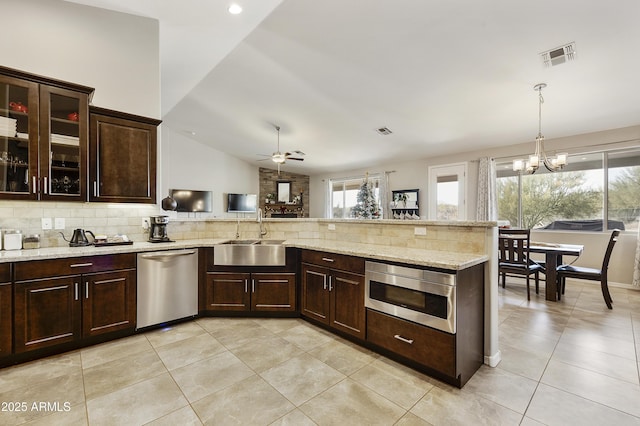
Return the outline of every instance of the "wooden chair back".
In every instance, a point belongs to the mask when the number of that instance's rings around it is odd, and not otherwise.
[[[602,268],[602,273],[606,273],[612,252],[617,240],[620,233],[618,229],[612,231],[603,261]]]
[[[514,265],[519,265],[528,266],[529,258],[530,229],[499,229],[499,239],[498,243],[499,251],[499,262]]]

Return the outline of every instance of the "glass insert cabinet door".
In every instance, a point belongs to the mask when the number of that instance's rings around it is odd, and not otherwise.
[[[40,125],[41,136],[40,141],[40,150],[42,187],[41,199],[75,199],[79,198],[86,199],[86,176],[88,121],[88,100],[86,95],[69,90],[46,86],[40,86],[40,102],[41,106]]]
[[[38,159],[37,147],[38,133],[38,84],[6,76],[0,76],[0,193],[5,198],[29,198],[34,199],[38,197],[35,191]]]

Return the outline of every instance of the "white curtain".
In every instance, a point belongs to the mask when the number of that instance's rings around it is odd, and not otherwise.
[[[496,177],[495,159],[485,157],[480,159],[479,163],[478,180],[478,188],[477,209],[476,220],[481,221],[495,221],[498,219],[497,210]]]
[[[640,287],[640,225],[638,228],[638,232],[637,245],[635,254],[634,269],[633,280],[632,285],[636,287]]]
[[[379,203],[382,209],[383,214],[382,219],[390,219],[390,203],[388,189],[388,176],[389,172],[383,171],[379,173]]]

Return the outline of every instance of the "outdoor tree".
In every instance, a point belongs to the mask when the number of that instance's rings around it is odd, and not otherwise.
[[[522,222],[521,227],[529,229],[545,225],[554,220],[591,219],[598,216],[602,203],[602,191],[588,187],[584,172],[567,172],[558,174],[543,174],[522,177]],[[498,207],[501,219],[509,220],[512,225],[518,224],[518,177],[502,178],[497,180],[497,191],[500,195],[498,201]]]
[[[632,223],[640,218],[640,167],[630,167],[623,170],[614,179],[609,182],[608,199],[609,215],[611,219],[617,219],[622,221],[626,224]]]

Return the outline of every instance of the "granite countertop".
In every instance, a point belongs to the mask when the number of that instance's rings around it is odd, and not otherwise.
[[[484,262],[488,260],[488,255],[472,254],[387,246],[330,240],[310,239],[292,239],[284,242],[285,246],[324,251],[339,254],[351,255],[386,261],[398,262],[422,266],[456,270],[464,269]],[[74,257],[169,250],[208,247],[228,241],[228,239],[192,239],[163,243],[135,242],[131,245],[123,245],[96,247],[92,246],[80,247],[61,247],[0,251],[0,263]]]

